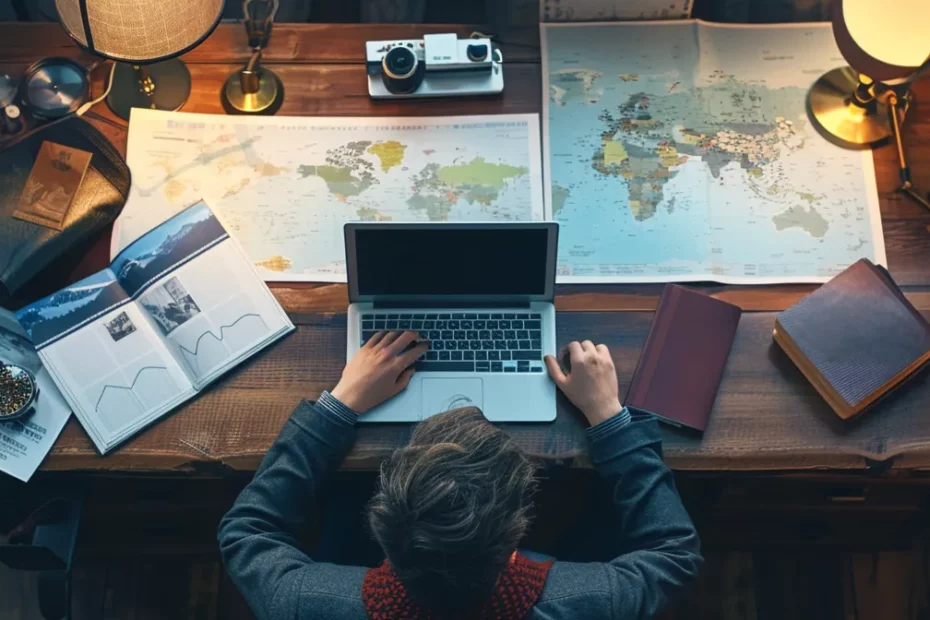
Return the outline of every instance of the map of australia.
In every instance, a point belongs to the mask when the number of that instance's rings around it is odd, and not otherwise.
[[[691,21],[672,24],[553,25],[544,27],[548,137],[546,145],[549,183],[547,201],[554,217],[564,224],[560,238],[559,273],[566,280],[626,281],[630,280],[821,281],[863,256],[884,260],[870,154],[842,150],[821,139],[805,117],[805,97],[813,79],[840,61],[829,27],[720,27]]]
[[[114,234],[114,252],[188,205],[204,198],[242,245],[266,280],[345,280],[344,224],[349,221],[415,221],[538,220],[544,218],[538,117],[534,115],[397,119],[303,118],[232,119],[228,117],[135,110],[127,157],[135,173],[131,194]]]

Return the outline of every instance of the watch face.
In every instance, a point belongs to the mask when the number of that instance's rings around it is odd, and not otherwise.
[[[20,367],[11,365],[2,365],[0,369],[0,422],[14,419],[26,415],[31,409],[37,396],[37,389],[34,379],[28,371]]]

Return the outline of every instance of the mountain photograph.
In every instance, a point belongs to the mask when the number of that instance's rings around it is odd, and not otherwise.
[[[112,263],[112,268],[118,281],[130,296],[134,296],[162,274],[199,252],[205,247],[217,240],[227,236],[227,232],[205,204],[201,202],[187,209],[151,231],[121,252]]]
[[[75,284],[23,308],[16,313],[17,319],[38,349],[46,346],[66,332],[128,300],[128,295],[113,278],[109,271],[104,271],[84,279]]]

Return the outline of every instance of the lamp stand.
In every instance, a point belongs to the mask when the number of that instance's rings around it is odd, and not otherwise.
[[[221,95],[221,100],[225,111],[230,114],[246,114],[267,115],[274,114],[280,107],[283,101],[284,90],[283,85],[277,75],[270,70],[260,65],[261,49],[256,49],[247,65],[241,70],[230,75],[224,85]]]
[[[895,141],[899,165],[901,185],[898,190],[930,210],[930,196],[924,197],[915,190],[911,178],[910,170],[907,161],[901,134],[901,122],[910,104],[910,94],[903,95],[905,100],[903,109],[901,109],[898,95],[893,91],[889,91],[888,100],[892,119],[891,126]]]
[[[892,133],[888,102],[877,95],[872,80],[848,67],[832,69],[815,82],[808,95],[808,110],[813,123],[828,140],[847,148],[868,148],[891,137]]]
[[[923,196],[914,189],[901,135],[901,124],[912,99],[910,93],[898,94],[894,88],[883,85],[876,85],[869,77],[856,73],[850,66],[831,70],[815,82],[808,95],[808,110],[812,123],[826,139],[845,148],[869,148],[893,137],[897,153],[901,184],[898,190],[930,211],[930,196]]]
[[[107,102],[112,111],[121,118],[128,120],[133,107],[172,111],[177,110],[186,102],[191,91],[191,77],[188,69],[178,58],[147,65],[134,65],[126,63],[117,63],[114,71],[113,84]]]

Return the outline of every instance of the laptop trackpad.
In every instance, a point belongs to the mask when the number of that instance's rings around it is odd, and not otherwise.
[[[483,404],[483,379],[477,378],[425,378],[422,382],[423,413],[425,417],[460,408],[473,406],[481,408]]]

